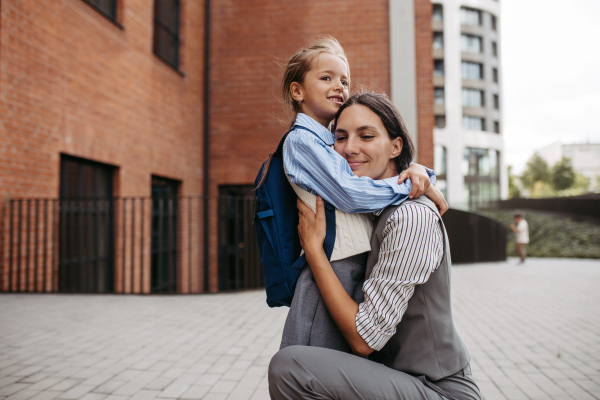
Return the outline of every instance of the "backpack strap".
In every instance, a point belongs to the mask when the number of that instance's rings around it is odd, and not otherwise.
[[[273,156],[282,156],[283,149],[284,143],[287,138],[287,137],[293,130],[298,129],[302,129],[312,133],[315,134],[312,130],[309,129],[299,125],[294,125],[282,138]]]
[[[326,236],[323,245],[324,250],[328,260],[331,260],[331,256],[333,251],[336,235],[336,230],[335,207],[324,199],[325,206],[326,228]],[[289,133],[296,129],[302,129],[315,134],[312,130],[299,125],[294,125],[282,138],[273,156],[278,156],[282,157],[283,147]],[[304,254],[293,264],[292,269],[301,269],[306,263],[306,258]]]

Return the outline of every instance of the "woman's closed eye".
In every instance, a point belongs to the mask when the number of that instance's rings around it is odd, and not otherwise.
[[[336,136],[335,139],[336,142],[342,142],[346,140],[347,138],[347,136],[343,136],[339,135],[341,136]]]

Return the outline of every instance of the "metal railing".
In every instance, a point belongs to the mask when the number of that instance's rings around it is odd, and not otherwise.
[[[212,214],[218,217],[204,222],[205,198],[200,196],[175,197],[86,198],[82,199],[11,199],[0,205],[0,292],[129,293],[202,293],[208,287],[207,276],[218,276],[217,290],[237,290],[264,287],[264,282],[252,222],[254,207],[254,197],[222,197],[211,199]],[[204,238],[206,223],[210,224],[209,234],[219,237],[214,243],[218,262],[211,267],[218,273],[211,275],[204,264]]]

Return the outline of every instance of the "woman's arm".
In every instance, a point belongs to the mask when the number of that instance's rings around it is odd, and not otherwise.
[[[407,180],[399,185],[397,176],[382,180],[373,180],[367,177],[358,177],[354,175],[346,160],[333,150],[319,137],[306,131],[299,129],[289,134],[284,147],[283,154],[285,170],[291,182],[312,193],[320,195],[334,206],[342,211],[352,213],[360,213],[376,211],[392,204],[398,204],[407,199],[411,192],[411,181]],[[422,171],[421,167],[413,164],[412,170]],[[426,172],[421,172],[421,183],[425,180]],[[435,181],[435,176],[431,176],[431,180]],[[333,136],[330,143],[333,144]]]
[[[302,246],[326,306],[354,353],[364,356],[375,350],[380,350],[394,334],[417,284],[423,284],[428,280],[431,273],[438,267],[443,255],[443,237],[438,217],[427,207],[417,204],[405,205],[398,209],[386,222],[385,233],[380,249],[378,261],[363,287],[365,294],[365,301],[359,305],[347,295],[324,254],[322,244],[325,234],[325,223],[322,199],[317,198],[317,216],[300,201],[298,205],[300,216],[299,233]]]
[[[300,200],[297,200],[300,219],[300,223],[298,228],[301,244],[322,297],[330,314],[354,353],[360,356],[366,356],[373,351],[357,332],[355,319],[359,309],[358,304],[348,295],[335,274],[323,249],[323,243],[326,233],[324,205],[323,199],[317,196],[317,215]]]

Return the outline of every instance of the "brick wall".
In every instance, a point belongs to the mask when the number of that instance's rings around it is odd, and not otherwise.
[[[179,74],[152,54],[153,0],[120,0],[117,19],[122,28],[112,23],[81,0],[3,0],[1,9],[0,54],[0,198],[58,196],[60,153],[118,166],[115,178],[116,196],[149,196],[152,174],[182,181],[180,195],[201,195],[203,182],[203,80],[204,2],[183,0],[181,19],[181,65]],[[213,1],[211,13],[210,94],[210,192],[212,199],[210,217],[210,291],[218,290],[217,216],[215,199],[219,185],[252,183],[260,166],[289,126],[282,109],[280,94],[281,63],[318,34],[330,34],[338,38],[347,51],[351,67],[353,89],[366,88],[381,92],[390,92],[388,0],[359,1],[353,0],[286,2],[267,0],[242,1]],[[429,0],[415,0],[417,40],[417,75],[419,134],[419,160],[427,166],[433,163],[433,106],[430,18]],[[199,245],[192,254],[193,265],[203,266]],[[202,276],[194,276],[194,291],[203,287]],[[117,238],[117,264],[120,259],[121,238]],[[180,265],[189,265],[184,253]],[[148,269],[150,259],[142,258]]]
[[[433,106],[434,104],[433,73],[432,40],[431,20],[432,6],[430,0],[414,0],[415,10],[415,37],[416,41],[415,48],[417,69],[416,67],[417,110],[418,130],[418,159],[420,163],[430,168],[433,168],[434,158],[434,145],[433,140],[434,118]]]
[[[211,121],[210,125],[211,157],[210,178],[212,194],[217,194],[219,185],[252,183],[262,163],[275,148],[279,140],[289,127],[289,121],[284,120],[280,91],[281,68],[277,62],[283,63],[310,39],[319,34],[330,34],[338,39],[347,52],[349,58],[353,88],[358,89],[359,85],[381,92],[390,92],[388,0],[338,0],[332,1],[308,0],[303,2],[258,0],[239,2],[221,1],[213,3],[211,26]],[[211,290],[217,289],[217,255],[215,251],[210,254]],[[211,212],[211,232],[216,232],[217,212]],[[213,233],[210,249],[216,249],[217,238]]]
[[[120,1],[118,20],[124,28],[120,28],[81,0],[7,0],[2,2],[1,16],[0,95],[0,197],[58,196],[60,152],[117,166],[120,195],[150,195],[150,175],[155,174],[183,181],[182,194],[201,194],[202,100],[204,9],[201,1],[183,1],[181,31],[181,76],[152,53],[153,15],[153,0],[136,0]]]
[[[60,153],[67,154],[119,167],[115,176],[115,196],[150,196],[152,174],[182,181],[180,195],[202,195],[203,88],[204,4],[200,1],[182,1],[181,18],[181,63],[179,73],[153,55],[153,0],[119,0],[117,19],[122,29],[81,0],[3,0],[0,19],[0,200],[10,197],[58,197]],[[123,256],[122,247],[127,245],[117,228],[116,247],[116,288],[121,288],[121,271],[140,267],[142,259],[145,266],[145,289],[149,288],[150,243],[149,214],[147,206],[143,255],[133,259],[129,253]],[[188,256],[192,254],[194,265],[200,265],[200,250],[195,248],[193,253],[182,252],[179,265],[188,265]],[[202,287],[201,273],[195,270],[194,291]],[[4,240],[0,253],[3,265],[6,260],[7,244]],[[134,226],[139,240],[141,227],[139,214]],[[1,230],[8,230],[6,218],[2,218]],[[186,269],[181,269],[180,280],[187,280]],[[21,278],[34,277],[30,268]],[[131,223],[128,218],[125,228],[131,233]],[[186,219],[182,219],[181,228],[187,231]],[[3,217],[7,212],[6,203],[2,203]],[[6,273],[0,281],[7,285]],[[56,243],[50,231],[49,242]],[[192,245],[184,239],[182,246]],[[139,291],[140,281],[133,284]],[[20,288],[31,290],[31,285]]]

